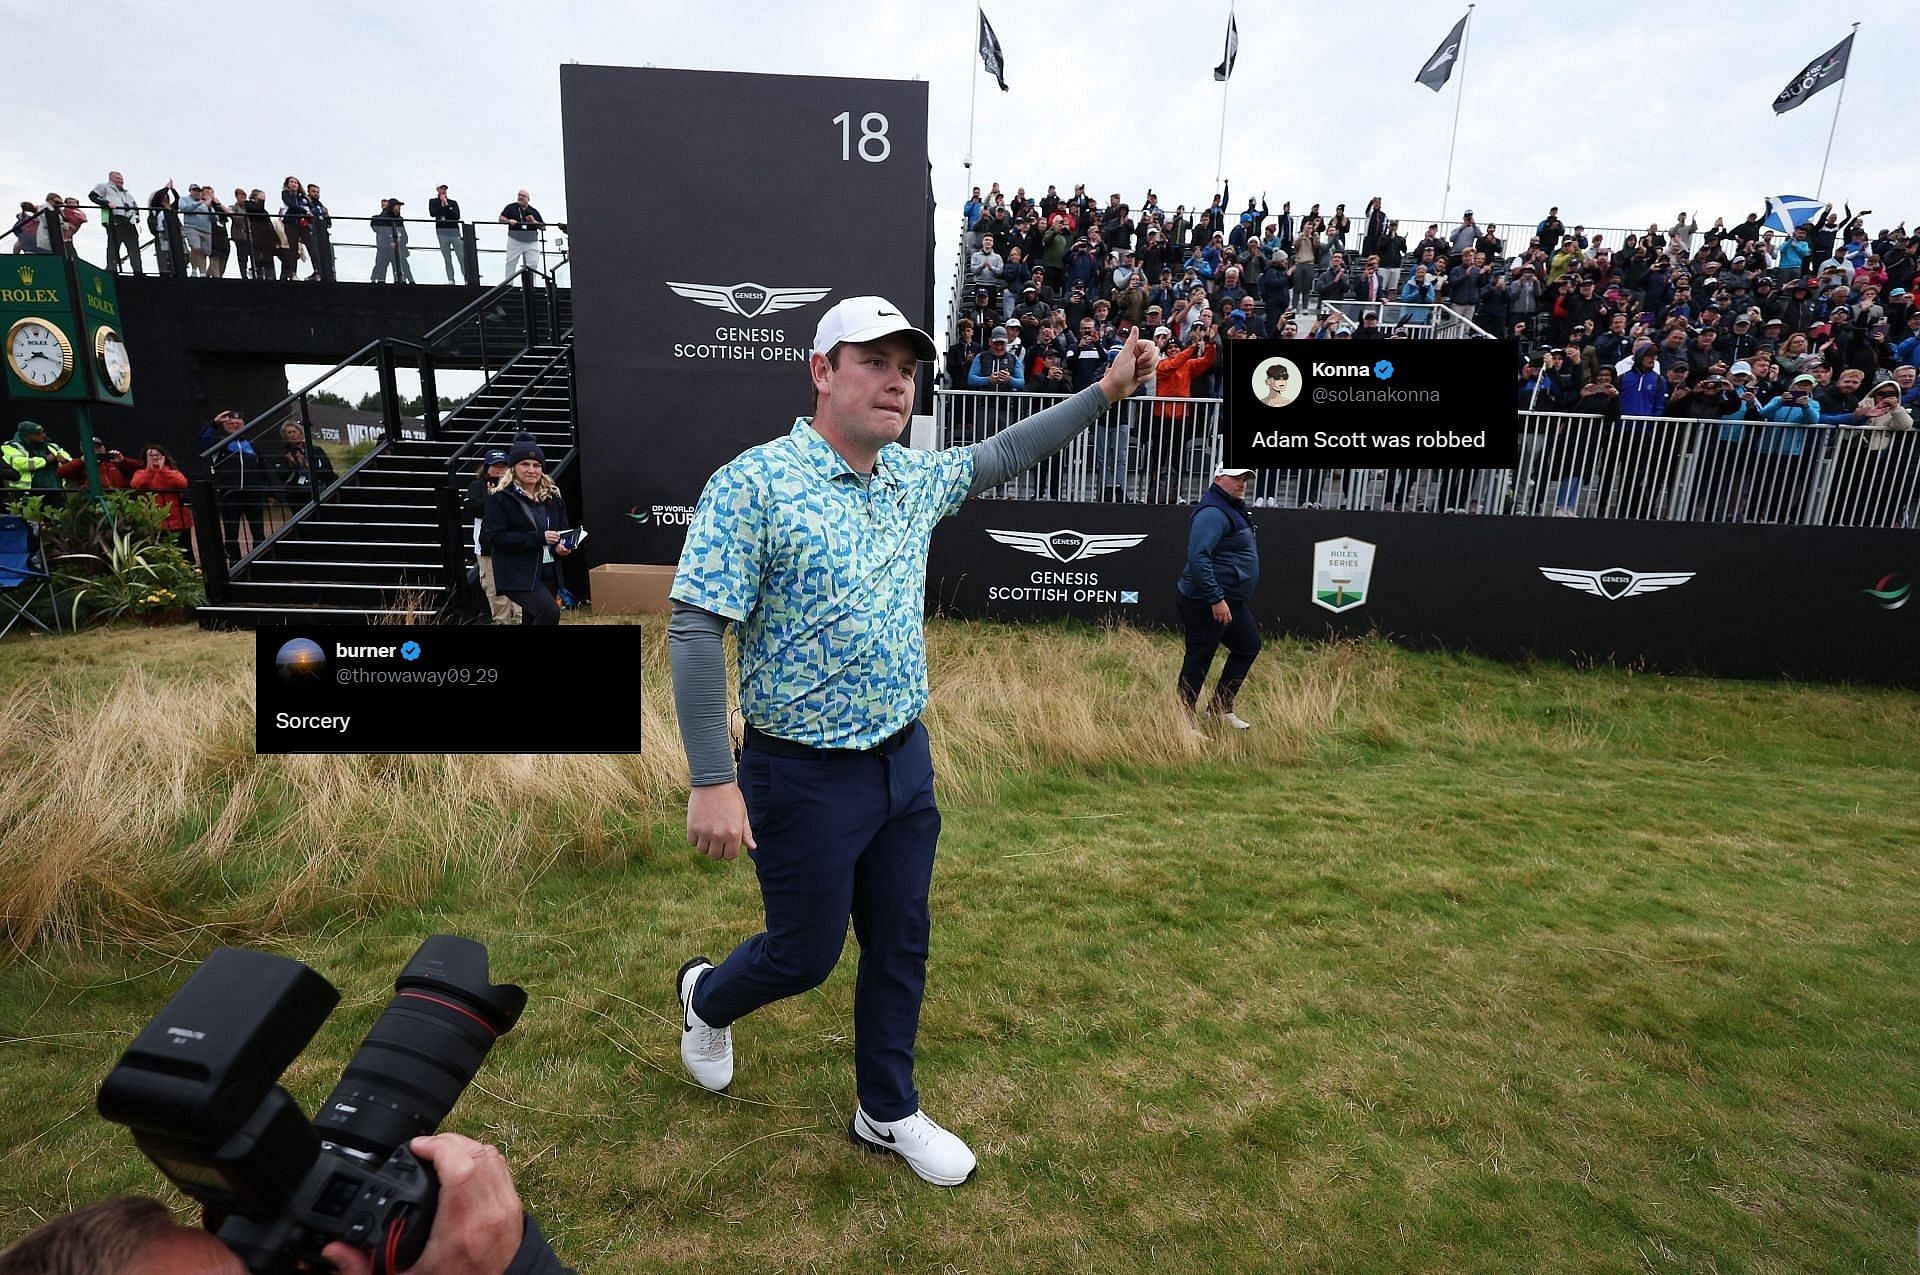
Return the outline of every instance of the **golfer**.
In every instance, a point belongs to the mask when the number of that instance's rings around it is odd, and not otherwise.
[[[689,841],[709,858],[731,859],[747,848],[758,876],[767,926],[716,965],[699,956],[682,965],[675,981],[683,1013],[682,1058],[695,1082],[718,1092],[735,1076],[731,1025],[760,1007],[822,984],[838,963],[850,918],[861,951],[854,998],[856,1108],[848,1132],[857,1146],[899,1155],[924,1181],[950,1187],[969,1179],[977,1162],[965,1143],[922,1112],[913,1067],[929,940],[929,890],[939,827],[927,731],[919,719],[929,697],[923,626],[926,560],[932,528],[970,495],[1003,483],[1055,452],[1147,378],[1154,347],[1131,337],[1098,384],[972,447],[922,452],[896,443],[911,414],[918,365],[936,359],[935,343],[885,299],[869,296],[842,300],[819,322],[809,359],[815,408],[783,437],[751,448],[715,472],[699,498],[675,577],[669,645],[677,713],[690,768]],[[722,633],[728,621],[738,626],[739,700],[746,725],[737,773],[730,738]]]

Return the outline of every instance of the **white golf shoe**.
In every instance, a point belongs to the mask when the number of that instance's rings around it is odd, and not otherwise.
[[[1218,719],[1235,729],[1244,731],[1252,729],[1252,724],[1238,716],[1235,712],[1229,710],[1217,713]]]
[[[714,1092],[725,1091],[734,1076],[734,1061],[730,1028],[714,1028],[705,1023],[691,1007],[695,985],[704,973],[714,968],[706,957],[695,957],[682,966],[676,978],[677,991],[683,1008],[682,1060],[689,1073],[698,1084]]]
[[[857,1107],[848,1129],[849,1137],[855,1144],[873,1152],[898,1154],[921,1179],[938,1186],[955,1186],[965,1183],[974,1173],[977,1166],[975,1156],[961,1139],[918,1111],[903,1119],[890,1122],[875,1121]]]

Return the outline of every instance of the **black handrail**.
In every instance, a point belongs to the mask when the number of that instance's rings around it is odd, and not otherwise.
[[[497,409],[464,440],[449,457],[445,467],[449,480],[457,477],[464,465],[477,450],[482,439],[495,432],[501,418],[511,412],[517,413],[526,397],[536,389],[542,387],[557,370],[562,362],[568,362],[570,375],[571,344],[570,340],[573,329],[569,328],[560,338],[561,347],[534,373],[526,384]],[[570,450],[567,461],[572,460]]]
[[[190,212],[176,206],[137,204],[125,211],[93,203],[90,192],[82,208],[88,224],[99,224],[104,234],[114,218],[135,226],[134,252],[166,249],[167,265],[156,262],[156,274],[161,277],[188,278],[186,217],[207,218],[210,223],[205,232],[224,231],[230,244],[251,243],[260,232],[272,233],[274,255],[286,251],[277,228],[299,219],[308,223],[318,251],[324,251],[326,261],[313,264],[326,275],[338,278],[336,249],[380,249],[379,228],[371,225],[371,217],[337,213],[329,207],[324,219],[299,217],[282,206],[272,204],[257,214],[217,200],[207,209]],[[480,268],[478,230],[501,223],[484,217],[453,223],[460,231],[462,269],[468,286],[478,286]],[[538,228],[542,261],[557,255],[554,273],[568,265],[567,222],[550,222]],[[59,245],[38,249],[43,253],[75,253],[75,240],[65,238],[64,220],[50,207],[38,214],[43,236]],[[430,218],[398,218],[401,225],[442,228],[442,223]],[[141,232],[150,215],[164,214],[151,239],[141,239]],[[424,237],[407,245],[410,250],[434,251],[438,243]],[[373,243],[349,237],[362,224],[376,234]],[[110,242],[105,256],[110,265],[115,252]],[[551,249],[547,244],[548,231],[557,232]],[[505,251],[489,246],[488,253]],[[243,265],[236,274],[247,273]]]
[[[554,286],[552,278],[530,266],[524,266],[514,276],[499,283],[428,332],[421,340],[426,349],[435,347],[453,330],[468,321],[475,313],[496,305],[502,297],[520,285],[523,276],[531,274],[546,280],[549,287]]]
[[[236,438],[250,444],[289,420],[299,426],[306,456],[313,457],[309,396],[341,372],[366,366],[370,357],[380,376],[382,436],[358,461],[323,487],[308,483],[306,501],[232,564],[227,563],[223,538],[213,540],[208,566],[210,593],[226,594],[226,581],[309,518],[348,483],[402,441],[396,355],[411,354],[419,367],[423,395],[435,394],[435,356],[466,324],[479,324],[482,370],[492,379],[486,325],[489,314],[513,289],[521,290],[524,326],[515,324],[518,345],[501,366],[511,366],[541,342],[541,309],[546,310],[545,331],[563,347],[547,358],[529,382],[458,447],[448,465],[449,478],[482,438],[510,412],[520,412],[530,391],[548,384],[569,357],[571,329],[560,334],[557,286],[551,275],[525,266],[514,277],[494,287],[417,341],[388,336],[369,343],[341,362],[255,416],[238,431],[218,438],[200,453],[212,478],[195,484],[194,496],[201,523],[225,531],[220,515],[218,482],[222,457]],[[453,570],[456,530],[449,521],[445,489],[437,500],[449,572]],[[430,397],[426,410],[429,435],[439,431],[438,402]],[[537,280],[545,284],[546,304],[537,308],[534,293]],[[572,460],[571,450],[554,472],[562,472]],[[263,501],[274,489],[263,483],[258,492]],[[264,465],[267,459],[255,448],[256,463]]]
[[[202,450],[200,457],[210,465],[234,438],[247,439],[255,429],[297,402],[301,401],[338,373],[351,368],[380,347],[386,337],[368,343],[298,390],[292,392],[252,419],[236,434],[226,435]]]

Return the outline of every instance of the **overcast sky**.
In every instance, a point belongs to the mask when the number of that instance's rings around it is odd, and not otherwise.
[[[322,185],[337,216],[371,216],[382,195],[402,195],[418,217],[437,182],[448,181],[470,215],[492,216],[524,184],[551,221],[566,215],[557,68],[565,61],[926,80],[932,85],[930,154],[940,211],[935,295],[950,285],[951,229],[965,193],[970,81],[977,66],[971,5],[801,0],[605,3],[578,1],[244,5],[145,0],[0,0],[0,29],[33,38],[8,58],[0,163],[8,200],[85,190],[117,166],[141,198],[168,179],[275,188],[288,173]],[[1569,224],[1642,226],[1686,208],[1736,221],[1770,193],[1813,194],[1838,87],[1777,118],[1769,103],[1791,76],[1862,18],[1824,194],[1875,210],[1873,227],[1920,216],[1920,167],[1910,162],[1915,2],[1883,3],[1870,10],[1757,0],[1726,8],[1578,10],[1511,0],[1486,0],[1475,9],[1462,71],[1437,95],[1412,80],[1465,5],[1348,0],[1338,5],[1248,2],[1237,6],[1241,56],[1226,92],[1225,172],[1237,207],[1251,194],[1360,209],[1375,193],[1405,222],[1438,218],[1457,89],[1465,82],[1449,218],[1470,206],[1485,220],[1534,222],[1554,203]],[[1005,48],[1009,93],[981,73],[973,147],[975,181],[1042,192],[1048,180],[1138,202],[1150,185],[1167,205],[1204,203],[1213,188],[1222,96],[1210,70],[1222,55],[1226,1],[1077,3],[989,1],[986,8]]]

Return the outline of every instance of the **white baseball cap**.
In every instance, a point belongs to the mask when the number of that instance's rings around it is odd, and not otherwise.
[[[898,307],[878,296],[857,296],[842,300],[823,315],[816,330],[812,350],[815,354],[829,354],[837,344],[870,342],[895,333],[906,333],[913,342],[917,356],[923,361],[935,361],[938,356],[937,347],[929,334],[911,324]]]
[[[1256,471],[1250,468],[1220,467],[1215,472],[1215,476],[1225,476],[1244,479],[1253,476]]]

